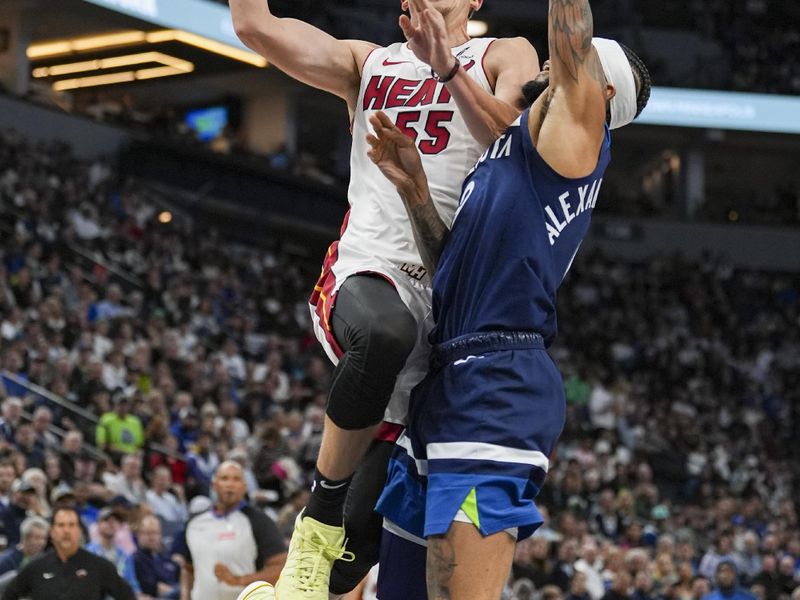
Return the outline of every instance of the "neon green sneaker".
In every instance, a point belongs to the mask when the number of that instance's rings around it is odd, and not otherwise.
[[[344,527],[329,526],[311,518],[302,518],[302,513],[296,519],[285,565],[276,584],[276,597],[280,600],[329,600],[329,580],[333,563],[337,560],[354,561],[354,554],[345,550],[346,541]]]
[[[237,600],[275,600],[275,590],[273,586],[267,582],[263,581],[257,581],[250,584],[241,592],[237,598]]]

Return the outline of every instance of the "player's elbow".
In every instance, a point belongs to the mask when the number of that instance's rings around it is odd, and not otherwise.
[[[235,33],[242,43],[258,53],[264,44],[264,40],[268,38],[269,34],[274,18],[265,19],[261,16],[255,18],[245,13],[232,13],[232,20]]]
[[[256,22],[249,20],[234,21],[234,30],[241,42],[250,49],[271,61],[286,48],[286,39],[280,27],[279,19],[273,17],[267,22]]]
[[[255,50],[260,36],[260,33],[257,26],[255,26],[251,20],[242,18],[234,18],[233,20],[234,30],[237,36],[244,45],[251,49]]]

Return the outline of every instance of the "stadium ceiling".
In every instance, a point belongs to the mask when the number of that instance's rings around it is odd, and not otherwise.
[[[180,29],[158,27],[154,24],[91,5],[79,0],[61,0],[56,10],[31,20],[31,42],[27,49],[32,76],[35,80],[50,83],[55,91],[63,91],[117,84],[131,83],[159,78],[184,76],[189,74],[212,75],[242,69],[267,67],[267,63],[262,57],[236,46]]]

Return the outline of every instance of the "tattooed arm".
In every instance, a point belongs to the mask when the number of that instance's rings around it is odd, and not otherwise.
[[[593,19],[588,0],[550,0],[548,22],[548,41],[550,54],[551,84],[567,84],[580,82],[585,64],[592,53]]]
[[[552,168],[565,177],[581,177],[591,172],[595,167],[599,150],[604,138],[607,96],[610,92],[598,55],[592,44],[593,20],[588,0],[550,0],[548,21],[549,65],[549,87],[545,97],[534,103],[533,111],[537,118],[529,119],[529,126],[539,152]]]
[[[402,133],[383,112],[377,112],[369,119],[376,133],[367,137],[370,146],[369,157],[396,188],[406,208],[423,265],[432,278],[450,231],[439,214],[431,198],[426,177],[419,154],[413,141]]]
[[[422,262],[429,275],[433,277],[450,231],[438,213],[425,183],[424,189],[419,189],[416,185],[405,188],[398,187],[398,191],[403,201],[412,224],[412,228]]]

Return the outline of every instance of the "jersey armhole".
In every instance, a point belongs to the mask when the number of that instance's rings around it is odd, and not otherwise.
[[[359,109],[358,103],[361,99],[362,90],[364,83],[364,71],[368,62],[375,52],[375,51],[385,48],[381,46],[376,46],[370,50],[364,59],[360,67],[360,76],[359,91],[356,100],[357,103],[350,118],[349,126],[349,130],[352,136],[356,114]]]
[[[493,94],[494,94],[496,86],[496,79],[493,85],[492,83],[489,74],[486,68],[485,61],[488,54],[490,50],[493,45],[497,40],[497,38],[493,38],[488,44],[481,58],[481,68],[487,83]]]
[[[371,49],[364,59],[361,65],[360,72],[361,78],[363,82],[363,75],[367,64],[375,51],[385,48],[381,46],[376,46]]]

